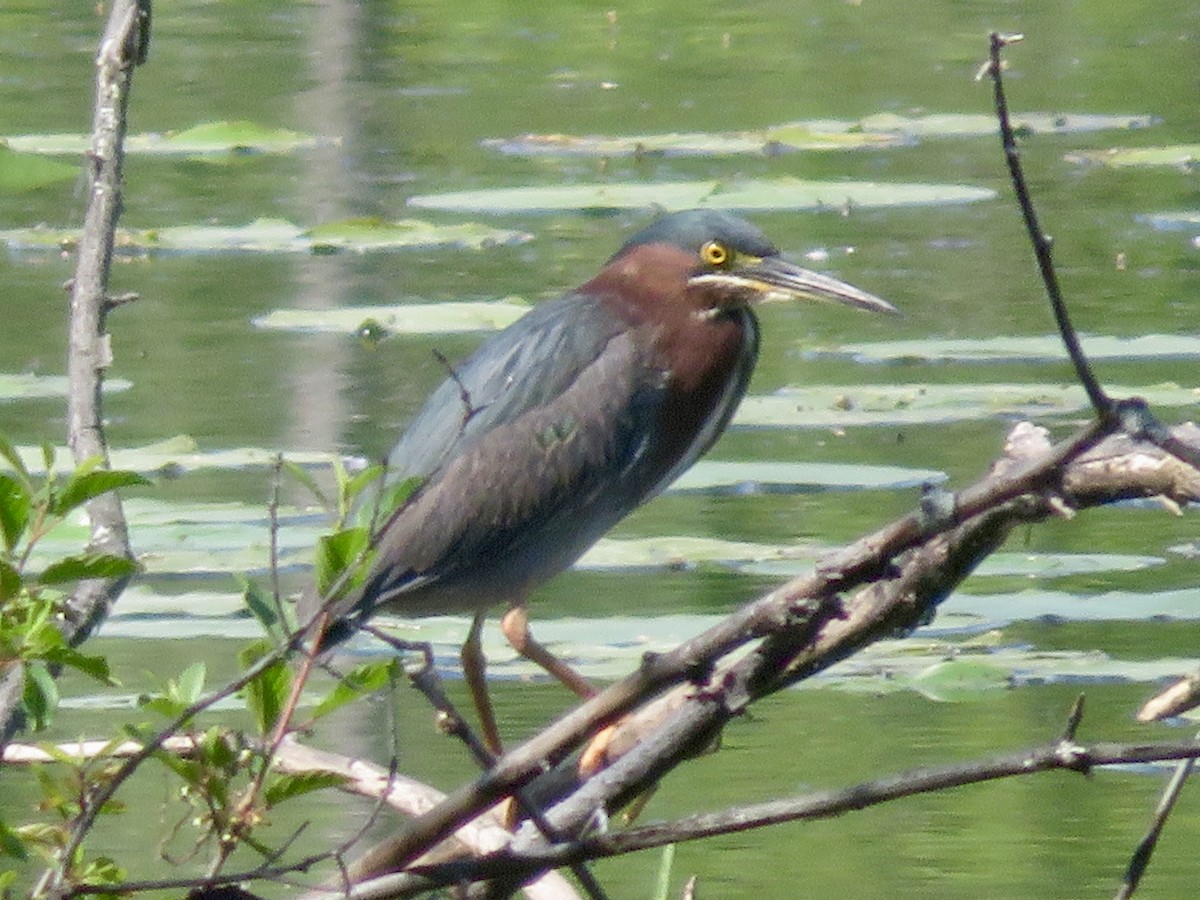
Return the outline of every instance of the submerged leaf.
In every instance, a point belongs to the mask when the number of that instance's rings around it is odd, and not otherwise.
[[[53,183],[73,180],[79,176],[80,170],[77,165],[71,165],[32,154],[18,152],[0,142],[0,194],[13,194],[33,190]]]

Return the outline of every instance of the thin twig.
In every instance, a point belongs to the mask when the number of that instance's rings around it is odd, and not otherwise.
[[[1104,421],[1113,415],[1113,403],[1097,380],[1083,351],[1063,299],[1052,257],[1053,240],[1041,228],[1022,170],[1020,156],[1011,122],[1003,83],[1001,54],[1005,46],[1023,40],[1023,35],[992,32],[990,36],[990,64],[987,68],[993,83],[995,105],[1006,162],[1028,233],[1032,242],[1041,277],[1051,304],[1059,332],[1078,376],[1098,416]]]
[[[1151,825],[1133,853],[1122,883],[1115,896],[1117,900],[1128,900],[1136,890],[1149,865],[1159,837],[1185,783],[1195,766],[1197,760],[1193,757],[1181,761],[1174,772],[1157,805]]]

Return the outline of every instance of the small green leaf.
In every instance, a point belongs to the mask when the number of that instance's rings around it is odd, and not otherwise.
[[[257,583],[239,574],[236,578],[243,588],[243,598],[247,608],[266,630],[270,631],[279,621],[279,615],[275,604],[271,597],[260,588]]]
[[[98,655],[92,656],[86,655],[66,645],[49,650],[42,656],[49,664],[65,667],[70,667],[90,676],[97,680],[109,685],[117,683],[113,677],[106,657]]]
[[[53,445],[47,441],[42,441],[41,448],[44,470],[45,472],[49,473],[53,472],[55,467],[56,451]]]
[[[56,496],[52,511],[55,515],[63,516],[90,500],[109,491],[122,487],[152,484],[149,480],[136,472],[116,470],[100,469],[93,470],[85,467],[92,461],[88,459],[74,472]]]
[[[50,564],[37,579],[42,584],[58,584],[88,579],[126,578],[138,572],[140,568],[136,562],[116,555],[95,553],[68,557]]]
[[[58,705],[59,696],[55,680],[45,665],[38,661],[31,661],[26,664],[23,694],[23,709],[35,731],[44,730],[49,724]]]
[[[3,604],[18,596],[23,586],[23,580],[21,575],[8,561],[0,560],[0,604]]]
[[[315,564],[315,577],[318,593],[322,596],[328,595],[345,571],[359,560],[369,546],[369,535],[366,527],[356,526],[321,537],[318,542]]]
[[[312,475],[308,470],[291,460],[284,458],[283,463],[283,468],[289,474],[302,486],[311,493],[317,502],[328,509],[330,505],[328,499]]]
[[[199,788],[203,786],[205,779],[205,767],[196,761],[183,758],[171,753],[160,749],[153,752],[153,757],[174,773],[189,786]]]
[[[12,468],[25,488],[27,492],[31,492],[31,478],[18,450],[4,434],[0,432],[0,455]]]
[[[264,799],[269,807],[274,807],[289,799],[315,791],[344,784],[349,780],[345,775],[329,772],[308,772],[291,775],[282,775],[275,778],[264,790]]]
[[[205,663],[197,661],[186,668],[174,684],[174,697],[185,706],[190,706],[199,700],[204,686],[206,675]]]
[[[137,701],[139,708],[147,709],[168,719],[172,719],[180,715],[186,707],[179,703],[162,695],[140,695]]]
[[[346,500],[352,505],[364,491],[375,484],[385,474],[385,467],[381,465],[371,465],[356,475],[348,479],[343,486]],[[416,481],[419,485],[419,479],[410,479]]]
[[[254,716],[259,732],[265,734],[275,727],[287,701],[291,687],[291,678],[289,670],[282,660],[276,660],[245,686],[244,694],[248,708]],[[241,665],[248,669],[274,650],[272,645],[265,641],[257,641],[238,654]]]
[[[0,854],[23,861],[29,857],[25,844],[20,835],[0,820]],[[0,894],[5,893],[15,880],[15,872],[8,872],[0,875]]]
[[[398,662],[395,658],[386,662],[374,662],[357,666],[338,681],[325,697],[320,700],[312,712],[312,718],[319,718],[345,705],[384,687],[395,674]]]
[[[377,528],[383,524],[392,512],[402,507],[423,484],[423,479],[416,476],[385,483],[375,498],[370,498],[366,492],[356,505],[355,520],[358,524]]]
[[[4,542],[5,549],[11,553],[18,544],[28,525],[31,501],[28,485],[18,478],[6,473],[0,473],[0,537]]]

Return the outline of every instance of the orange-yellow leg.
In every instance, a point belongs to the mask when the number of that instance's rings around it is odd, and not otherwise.
[[[595,696],[597,691],[587,680],[534,639],[529,629],[526,609],[523,603],[515,603],[503,616],[500,623],[502,632],[510,644],[518,654],[538,665],[556,678],[579,697],[585,700]]]
[[[470,691],[479,718],[485,744],[495,755],[501,755],[502,749],[497,724],[486,682],[486,661],[481,646],[481,631],[485,618],[485,612],[479,612],[475,616],[460,655],[464,676]]]
[[[586,700],[596,695],[597,689],[567,664],[555,656],[534,638],[529,629],[527,612],[523,603],[515,603],[501,619],[501,629],[507,640],[520,655],[534,662],[556,678],[581,699]],[[603,767],[607,748],[616,726],[609,725],[596,734],[584,749],[579,762],[579,771],[588,776]]]

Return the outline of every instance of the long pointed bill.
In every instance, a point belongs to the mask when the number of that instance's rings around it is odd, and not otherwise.
[[[839,280],[797,266],[778,256],[768,256],[739,267],[732,271],[698,276],[692,280],[699,283],[709,279],[715,282],[750,290],[757,294],[757,302],[804,299],[827,302],[837,302],[869,311],[898,314],[898,310],[888,302]]]

